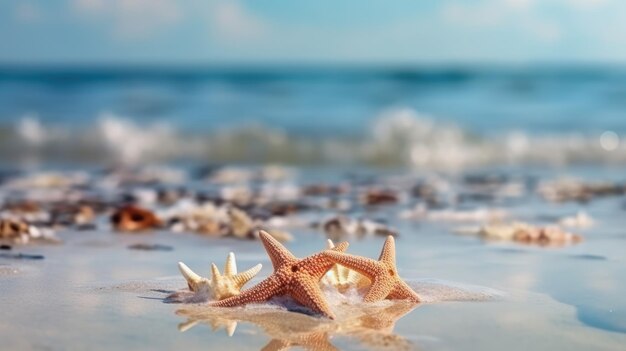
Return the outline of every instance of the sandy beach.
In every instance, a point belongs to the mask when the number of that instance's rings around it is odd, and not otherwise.
[[[324,249],[327,234],[352,243],[348,252],[376,258],[385,236],[369,230],[337,232],[316,223],[332,220],[337,215],[380,223],[396,233],[398,271],[423,300],[415,305],[390,301],[373,304],[361,303],[362,293],[354,289],[344,294],[330,288],[323,290],[337,314],[335,322],[315,315],[287,298],[231,309],[210,308],[204,303],[165,303],[169,293],[188,290],[175,262],[183,261],[202,275],[208,274],[211,261],[221,265],[228,251],[236,252],[239,267],[265,266],[250,286],[271,273],[271,264],[258,240],[199,233],[186,229],[178,232],[167,226],[136,233],[115,231],[110,218],[120,199],[94,216],[93,227],[77,231],[75,224],[53,226],[57,243],[44,243],[34,240],[26,244],[10,244],[2,250],[0,284],[3,315],[0,329],[5,347],[23,349],[63,349],[68,345],[89,349],[177,347],[255,349],[324,341],[324,346],[345,349],[456,349],[468,346],[484,349],[550,349],[567,345],[567,349],[620,349],[625,340],[624,306],[620,297],[626,287],[620,278],[624,273],[620,226],[621,196],[595,197],[584,203],[573,201],[556,203],[546,199],[529,184],[518,194],[501,193],[508,185],[538,174],[504,173],[498,182],[477,177],[437,176],[438,181],[454,185],[444,190],[452,202],[426,208],[436,215],[408,218],[401,215],[427,199],[414,191],[414,184],[424,184],[429,177],[405,171],[387,172],[363,171],[363,182],[339,172],[329,172],[324,184],[350,184],[349,190],[340,194],[298,195],[313,184],[310,174],[294,168],[287,179],[237,184],[247,189],[294,188],[296,193],[269,192],[267,197],[253,190],[247,212],[277,204],[299,203],[303,209],[264,218],[265,227],[280,223],[294,238],[284,243],[296,256],[303,257]],[[590,227],[570,228],[584,239],[577,243],[532,243],[490,238],[454,231],[460,226],[480,226],[490,219],[483,214],[498,209],[508,217],[496,220],[504,224],[514,220],[543,225],[558,223],[558,219],[583,211],[594,220]],[[203,180],[175,202],[165,204],[148,195],[167,184],[150,182],[121,185],[105,196],[111,199],[130,198],[163,218],[187,198],[196,199],[203,189],[229,189],[230,185]],[[4,195],[62,199],[57,187],[32,188],[6,181],[2,191]],[[383,186],[398,198],[388,203],[368,204],[362,194]],[[62,191],[76,198],[96,192],[102,176],[96,173],[76,191]],[[351,204],[343,211],[325,205],[330,197]],[[39,259],[17,258],[18,253],[43,256]],[[41,212],[51,204],[40,200]],[[104,177],[114,178],[120,174],[112,173]],[[256,168],[240,168],[255,173]],[[440,207],[448,210],[443,217]]]

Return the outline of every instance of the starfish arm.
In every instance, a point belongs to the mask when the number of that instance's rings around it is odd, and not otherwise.
[[[279,267],[287,262],[292,261],[297,258],[290,252],[281,244],[269,234],[262,230],[259,232],[259,236],[271,260],[274,269],[278,269]]]
[[[409,285],[404,282],[399,280],[396,285],[392,291],[388,296],[389,299],[400,300],[408,300],[412,302],[420,302],[420,299],[418,295]]]
[[[212,263],[211,265],[211,269],[212,275],[211,280],[214,281],[219,280],[221,277],[221,275],[217,266],[215,263]]]
[[[344,241],[345,242],[341,242],[334,246],[331,250],[338,252],[345,252],[349,246],[349,243]]]
[[[345,252],[349,246],[349,243],[345,241],[340,243],[336,245],[334,243],[331,239],[327,239],[327,248],[328,250],[332,250],[340,252]]]
[[[216,294],[220,289],[219,290],[220,283],[224,280],[222,275],[220,273],[218,267],[214,264],[216,263],[212,263],[211,266],[211,278],[209,282],[209,286],[210,286],[213,292],[213,297],[219,299],[218,294]]]
[[[382,270],[381,266],[379,262],[371,259],[359,256],[348,254],[338,252],[330,250],[326,250],[321,254],[331,259],[333,262],[358,272],[372,279]]]
[[[382,300],[386,298],[394,288],[394,284],[390,280],[382,278],[375,278],[372,282],[370,288],[366,294],[363,299],[364,302],[374,302]]]
[[[299,262],[298,266],[303,267],[310,275],[318,280],[322,278],[333,266],[336,266],[334,262],[321,252],[307,257],[303,259]],[[342,252],[347,249],[349,244],[346,242],[342,242],[337,245],[329,251],[338,252]]]
[[[235,256],[233,252],[229,252],[227,260],[224,269],[224,275],[229,276],[236,275],[237,273],[237,268]]]
[[[294,285],[290,288],[291,296],[299,303],[331,319],[335,318],[334,314],[331,309],[318,285],[318,281],[310,277],[302,276],[298,279],[294,280]]]
[[[274,276],[270,276],[255,286],[247,290],[236,296],[233,296],[220,301],[214,301],[209,303],[210,306],[217,307],[231,307],[244,305],[255,302],[262,302],[267,300],[273,296],[278,294],[282,291],[283,287],[279,279]]]
[[[381,261],[395,266],[395,240],[392,235],[388,236],[384,244],[380,254],[379,261]]]
[[[261,263],[241,273],[235,275],[232,279],[234,280],[235,284],[239,289],[255,276],[258,274],[262,267]]]
[[[200,288],[200,286],[205,279],[201,277],[194,272],[187,266],[182,262],[178,262],[178,267],[181,273],[186,280],[188,284],[189,289],[192,291],[198,291]]]

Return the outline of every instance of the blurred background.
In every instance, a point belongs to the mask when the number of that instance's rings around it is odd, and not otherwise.
[[[456,169],[488,165],[621,165],[626,163],[626,147],[621,140],[626,130],[626,20],[626,2],[615,0],[521,0],[327,1],[305,2],[222,0],[0,0],[0,155],[2,166],[29,165],[73,165],[123,163],[184,162],[257,164],[267,162],[306,165],[353,165],[442,169]]]

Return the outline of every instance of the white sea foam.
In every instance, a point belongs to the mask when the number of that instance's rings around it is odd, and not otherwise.
[[[121,161],[128,163],[138,163],[143,157],[166,156],[175,150],[178,144],[178,139],[174,132],[174,129],[167,124],[163,123],[158,123],[149,125],[141,126],[129,120],[120,118],[114,115],[108,113],[101,116],[97,124],[97,129],[100,135],[101,140],[106,148]]]
[[[20,119],[16,127],[17,132],[20,137],[27,143],[36,146],[43,144],[46,140],[46,134],[42,125],[38,119],[36,115],[27,115]]]
[[[429,279],[407,281],[408,283],[419,295],[422,303],[432,303],[456,301],[487,301],[502,298],[506,293],[491,288],[460,283]],[[363,298],[368,288],[359,289],[351,288],[341,292],[331,286],[322,286],[322,290],[330,306],[353,305],[363,304]],[[287,296],[277,296],[266,303],[254,304],[249,308],[261,308],[270,305],[278,308],[312,314],[312,312]],[[210,301],[210,297],[203,293],[193,293],[186,289],[182,289],[169,296],[166,302],[183,303],[201,303]],[[140,289],[149,286],[135,282],[129,285],[131,289]],[[123,284],[114,288],[128,289],[128,284]],[[166,286],[171,287],[171,283]]]
[[[213,162],[264,162],[312,164],[325,164],[352,163],[383,166],[411,166],[421,168],[445,169],[494,164],[530,164],[563,165],[581,163],[626,164],[626,143],[613,142],[607,148],[606,134],[569,134],[537,135],[516,131],[488,136],[469,132],[454,124],[441,122],[434,117],[421,114],[409,108],[397,108],[384,111],[372,122],[371,129],[360,138],[347,138],[330,133],[321,137],[291,134],[281,130],[256,124],[204,132],[196,131],[185,133],[166,123],[141,123],[109,113],[103,113],[94,126],[84,130],[44,125],[34,116],[25,116],[16,124],[14,133],[0,151],[8,156],[27,159],[36,153],[38,158],[85,159],[93,162],[114,161],[132,164],[153,161],[165,161],[179,159],[191,159]],[[611,141],[625,139],[613,132]],[[15,145],[34,146],[22,149]]]

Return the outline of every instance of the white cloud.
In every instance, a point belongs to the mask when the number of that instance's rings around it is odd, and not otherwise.
[[[209,3],[209,13],[210,28],[219,38],[226,39],[247,39],[259,37],[266,33],[268,29],[268,24],[250,12],[240,2],[233,0],[214,0]]]
[[[144,37],[164,28],[172,25],[178,22],[182,19],[182,12],[175,0],[72,0],[72,8],[76,13],[89,19],[96,18],[110,21],[114,28],[114,33],[126,38]]]
[[[179,2],[175,0],[70,0],[73,11],[84,19],[98,19],[112,25],[114,33],[124,38],[142,38],[180,23],[182,19],[189,21],[203,21],[208,24],[210,35],[216,39],[225,41],[236,40],[243,40],[257,38],[267,33],[269,27],[266,22],[248,10],[239,0],[194,0],[183,2]]]
[[[474,30],[500,28],[512,28],[517,29],[543,42],[554,42],[561,38],[562,32],[559,23],[543,16],[537,8],[538,3],[534,0],[485,0],[470,4],[463,2],[449,2],[444,4],[441,13],[444,21],[456,26],[467,27]],[[578,1],[593,1],[591,0],[575,0]]]
[[[309,19],[298,22],[284,18],[290,13],[276,12],[265,16],[246,0],[66,0],[84,22],[93,23],[96,29],[125,38],[138,39],[149,36],[164,43],[181,40],[180,48],[164,54],[181,60],[189,55],[203,59],[221,61],[235,60],[246,61],[299,60],[384,62],[445,61],[476,61],[487,60],[511,62],[600,59],[626,57],[623,45],[626,41],[624,14],[626,10],[626,0],[442,0],[435,6],[415,6],[412,12],[392,17],[373,18],[367,25],[354,20],[348,15],[344,18],[333,16],[333,20],[316,23]],[[142,46],[133,47],[123,46],[138,57],[145,57]]]

